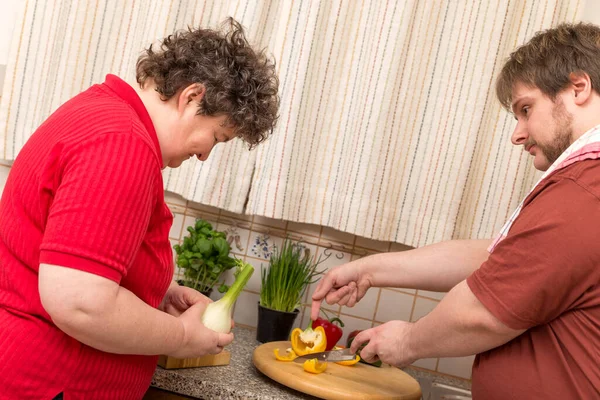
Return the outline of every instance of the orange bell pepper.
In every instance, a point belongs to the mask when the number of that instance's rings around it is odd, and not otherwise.
[[[359,362],[360,361],[360,357],[361,356],[357,355],[356,356],[353,360],[341,361],[336,362],[336,364],[347,366],[351,366]]]
[[[320,362],[315,358],[308,360],[304,362],[303,366],[305,371],[312,373],[317,374],[321,373],[325,371],[327,367],[327,362]]]
[[[299,327],[293,330],[290,337],[293,351],[299,356],[319,352],[325,351],[327,343],[326,340],[326,335],[324,329],[320,326],[313,330],[309,324],[309,327],[303,331]]]
[[[286,349],[286,353],[284,355],[280,355],[279,352],[279,348],[275,348],[277,349],[274,349],[274,354],[277,360],[282,361],[293,361],[296,357],[297,359],[297,354],[290,348]]]

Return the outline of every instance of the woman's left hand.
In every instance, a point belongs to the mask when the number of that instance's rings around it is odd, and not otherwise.
[[[178,317],[191,306],[200,302],[207,304],[212,302],[212,300],[203,295],[198,291],[188,287],[173,284],[169,288],[163,300],[158,308],[163,311],[173,316]]]

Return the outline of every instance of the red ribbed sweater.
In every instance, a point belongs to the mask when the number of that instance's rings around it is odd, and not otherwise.
[[[159,305],[169,285],[173,271],[172,254],[168,237],[172,215],[165,203],[161,171],[162,161],[156,133],[145,107],[132,87],[115,76],[109,75],[103,84],[93,86],[61,106],[35,132],[18,155],[9,174],[0,204],[0,399],[50,399],[63,391],[66,400],[81,399],[140,399],[148,388],[156,365],[157,357],[109,354],[84,345],[59,330],[41,305],[38,289],[39,263],[54,264],[90,272],[116,281],[153,307]]]

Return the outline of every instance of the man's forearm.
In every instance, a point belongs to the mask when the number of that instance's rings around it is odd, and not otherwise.
[[[401,287],[443,292],[447,292],[457,284],[465,279],[485,261],[488,256],[487,247],[491,244],[491,240],[455,240],[443,242],[404,252],[382,253],[367,257],[359,260],[372,277],[372,285],[378,287]]]
[[[412,325],[406,341],[407,351],[415,358],[456,357],[477,354],[499,346],[511,340],[521,334],[525,330],[515,330],[508,327],[491,314],[473,294],[464,280],[450,291],[433,311]]]

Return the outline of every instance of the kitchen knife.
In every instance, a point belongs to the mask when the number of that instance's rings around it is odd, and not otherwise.
[[[356,356],[355,353],[351,352],[350,348],[346,348],[342,349],[308,354],[295,358],[293,362],[302,363],[308,360],[316,358],[319,362],[329,361],[333,362],[354,360]]]

